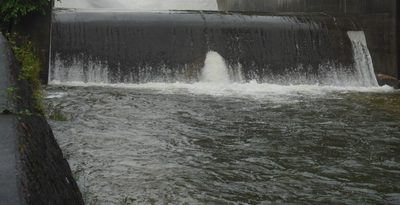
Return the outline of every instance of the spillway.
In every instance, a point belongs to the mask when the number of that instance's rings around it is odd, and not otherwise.
[[[70,81],[114,84],[119,83],[176,82],[192,83],[200,81],[207,53],[213,51],[223,58],[230,74],[234,73],[233,82],[255,80],[259,83],[339,85],[366,86],[376,85],[365,81],[364,76],[360,74],[354,56],[354,46],[347,32],[361,30],[351,17],[334,17],[321,14],[274,15],[270,14],[237,13],[190,11],[134,12],[110,10],[59,9],[53,12],[50,71],[49,81],[54,83]],[[366,43],[365,48],[361,50],[365,58],[368,58]]]

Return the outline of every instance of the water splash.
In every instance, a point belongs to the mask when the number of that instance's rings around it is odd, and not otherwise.
[[[230,81],[228,68],[223,57],[216,52],[214,51],[209,51],[206,57],[205,64],[202,70],[201,80],[202,82],[215,83],[224,84],[228,84],[232,81]]]
[[[49,75],[49,84],[57,84],[57,82],[61,82],[72,81],[89,83],[110,83],[109,76],[109,67],[99,62],[89,60],[86,62],[79,60],[73,57],[70,62],[70,66],[66,67],[62,65],[64,64],[58,59],[60,59],[57,54],[54,63],[54,67],[50,70]]]
[[[361,85],[369,87],[374,87],[378,86],[378,83],[376,77],[374,73],[374,69],[371,56],[367,46],[367,42],[363,31],[348,31],[348,35],[351,41],[353,47],[354,65],[357,77],[358,80]]]

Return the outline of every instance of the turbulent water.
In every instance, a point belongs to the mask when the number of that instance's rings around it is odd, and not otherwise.
[[[57,139],[74,172],[87,204],[400,204],[400,94],[389,87],[378,87],[371,58],[364,33],[357,27],[353,20],[346,17],[337,18],[324,15],[302,15],[282,16],[227,14],[214,12],[136,12],[81,10],[59,10],[54,13],[52,28],[52,50],[49,80],[52,85],[46,88],[49,118]],[[151,1],[145,2],[122,0],[114,2],[88,0],[84,1],[69,0],[57,5],[66,8],[120,8],[142,10],[192,9],[217,10],[217,0],[198,1],[194,4],[182,4],[183,0],[169,0],[162,4]]]
[[[400,109],[400,94],[386,87],[368,88],[317,86],[311,85],[287,86],[251,83],[219,85],[211,83],[183,84],[150,84],[98,87],[76,87],[50,86],[46,89],[49,114],[54,119],[66,117],[65,121],[50,121],[56,136],[77,177],[87,203],[104,204],[297,204],[400,204]]]
[[[260,83],[256,80],[243,80],[241,66],[230,67],[221,55],[214,51],[208,51],[198,81],[194,83],[154,83],[132,84],[122,83],[110,84],[106,81],[76,81],[80,76],[68,76],[69,81],[57,82],[47,88],[48,111],[55,134],[76,175],[86,202],[97,204],[299,204],[400,204],[400,108],[400,94],[389,87],[378,87],[363,32],[353,31],[347,33],[353,47],[354,73],[344,73],[337,69],[330,69],[325,74],[324,85],[312,84],[322,76],[306,76],[290,72],[287,77],[278,75],[280,84]],[[89,74],[97,75],[101,69],[95,66]]]

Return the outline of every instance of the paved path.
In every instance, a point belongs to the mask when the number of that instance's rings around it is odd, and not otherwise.
[[[17,165],[17,141],[18,137],[16,131],[16,119],[15,115],[10,115],[2,114],[5,109],[9,110],[10,102],[9,96],[7,89],[11,87],[10,77],[11,77],[9,66],[10,66],[10,51],[6,45],[6,41],[0,32],[0,205],[15,205],[24,204],[21,200],[18,186]]]
[[[14,116],[10,115],[0,115],[0,205],[7,205],[22,204],[20,200],[19,191],[17,186],[18,182],[17,175],[17,155],[16,151],[17,135],[15,125],[16,120]]]

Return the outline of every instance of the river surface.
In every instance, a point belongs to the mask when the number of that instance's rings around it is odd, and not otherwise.
[[[46,92],[49,115],[57,115],[50,122],[56,137],[77,179],[87,203],[98,204],[336,204],[400,204],[400,93],[387,88],[349,88],[314,86],[283,86],[253,83],[224,85],[200,84],[177,84],[152,84],[124,86],[47,86]]]

